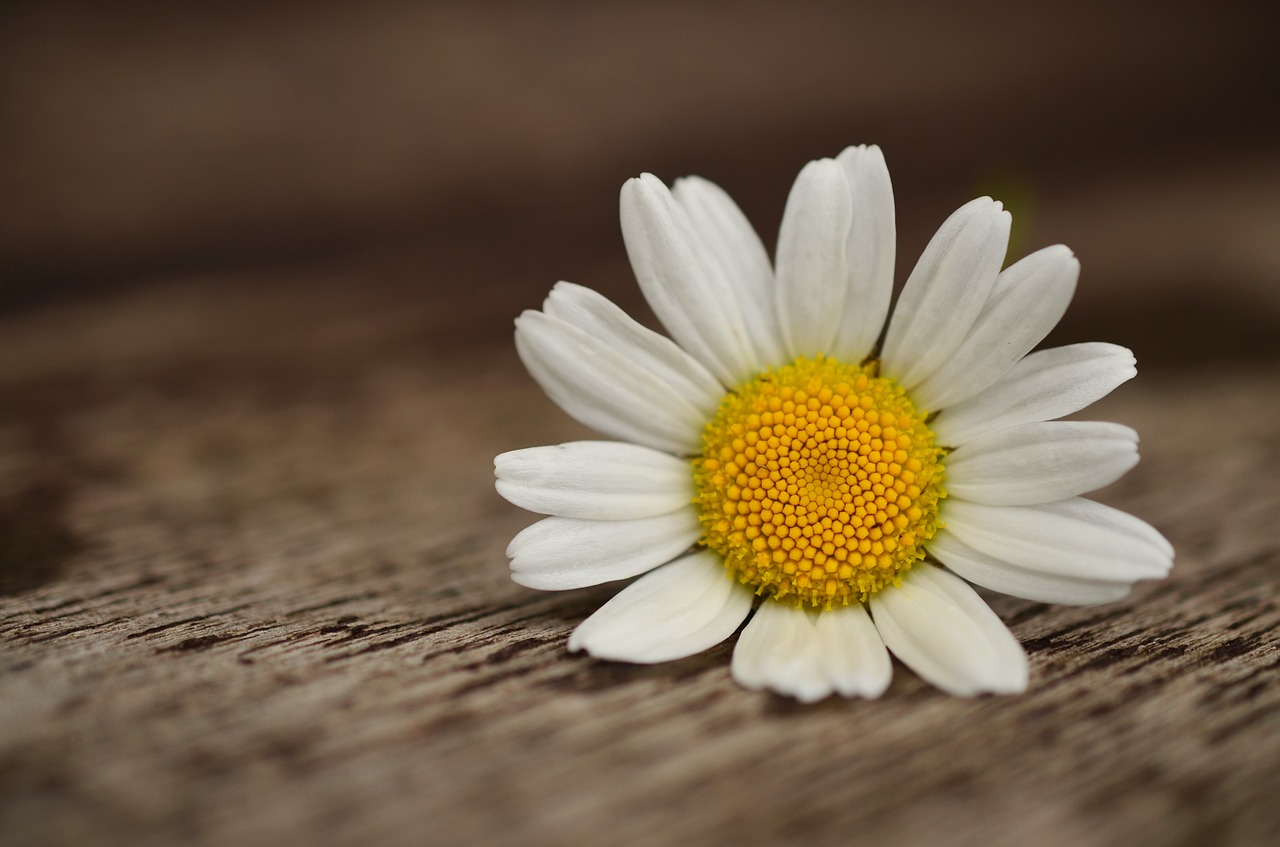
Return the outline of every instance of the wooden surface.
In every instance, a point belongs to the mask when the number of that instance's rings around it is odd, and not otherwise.
[[[939,694],[901,667],[879,702],[832,700],[810,707],[736,687],[729,678],[730,642],[700,657],[649,668],[602,663],[565,652],[567,633],[615,590],[535,593],[510,582],[502,549],[530,518],[493,494],[490,461],[496,452],[585,434],[547,402],[519,367],[508,337],[516,302],[533,292],[483,302],[446,289],[407,287],[412,270],[376,264],[199,277],[44,304],[0,317],[0,839],[7,844],[742,844],[802,836],[808,844],[1271,844],[1280,836],[1280,561],[1277,367],[1273,357],[1153,369],[1093,410],[1142,432],[1144,462],[1102,498],[1152,521],[1178,548],[1173,576],[1104,608],[1052,607],[1000,597],[992,602],[1030,652],[1033,686],[1025,696],[964,701]]]

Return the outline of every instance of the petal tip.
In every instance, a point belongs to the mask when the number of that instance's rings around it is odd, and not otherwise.
[[[651,172],[643,172],[639,176],[628,179],[624,185],[624,190],[629,188],[633,191],[660,191],[664,193],[668,190],[666,185],[661,179]]]
[[[526,309],[514,319],[514,325],[518,333],[522,329],[528,326],[530,322],[538,320],[543,313],[535,309]]]
[[[558,280],[552,287],[548,295],[548,299],[557,295],[561,297],[588,290],[584,286],[565,280]]]
[[[624,210],[634,205],[653,201],[655,192],[666,192],[666,186],[661,180],[651,173],[645,172],[638,176],[627,179],[620,190],[620,199]]]
[[[689,174],[675,179],[671,187],[672,192],[676,194],[680,194],[682,189],[687,192],[688,190],[704,188],[713,184],[708,180],[695,174]]]
[[[510,574],[512,581],[523,587],[535,590],[541,590],[539,586],[535,584],[537,580],[530,580],[527,574],[517,571],[513,568]],[[507,555],[510,556],[509,552]]]
[[[508,502],[518,506],[520,505],[516,500],[513,493],[513,487],[509,480],[503,477],[501,469],[495,466],[495,480],[494,482],[496,493]]]
[[[841,161],[845,161],[851,163],[861,159],[878,160],[882,162],[884,158],[882,150],[878,145],[872,144],[860,144],[847,146],[836,158]]]
[[[844,169],[836,159],[825,157],[810,161],[803,167],[797,179],[798,182],[801,178],[814,178],[833,179],[838,173],[843,180]]]

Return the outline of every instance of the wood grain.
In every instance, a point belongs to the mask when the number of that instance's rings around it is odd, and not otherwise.
[[[197,279],[12,314],[0,322],[0,826],[5,844],[750,844],[797,838],[812,844],[1271,844],[1280,834],[1280,533],[1280,442],[1275,365],[1165,369],[1144,376],[1093,410],[1093,416],[1132,424],[1144,435],[1142,465],[1102,497],[1153,522],[1179,551],[1173,576],[1106,607],[1066,609],[998,597],[992,602],[1030,652],[1034,686],[1024,697],[959,700],[935,692],[900,666],[884,699],[802,705],[735,687],[727,672],[731,643],[691,659],[651,668],[604,663],[565,653],[566,635],[614,589],[538,594],[510,583],[502,551],[508,538],[531,519],[492,493],[491,458],[498,451],[584,435],[538,393],[509,348],[510,300],[461,304],[457,295],[386,285],[386,272],[297,270]]]

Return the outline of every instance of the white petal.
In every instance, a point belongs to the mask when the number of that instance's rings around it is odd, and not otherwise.
[[[805,610],[788,606],[774,600],[765,600],[739,637],[733,653],[732,674],[738,683],[749,689],[768,688],[804,702],[815,702],[836,691],[823,666],[823,643],[812,620]]]
[[[504,453],[495,458],[496,487],[499,494],[521,508],[544,514],[591,520],[626,520],[663,515],[690,504],[694,497],[691,467],[688,462],[642,446],[613,442],[581,441],[552,446],[530,448]]]
[[[620,213],[624,241],[636,278],[651,308],[677,342],[727,386],[735,385],[755,375],[759,368],[747,334],[732,281],[727,278],[722,267],[704,247],[690,218],[662,182],[649,173],[627,181],[621,192]]]
[[[922,562],[908,571],[900,587],[886,589],[873,596],[870,602],[875,624],[890,651],[928,682],[956,696],[973,696],[982,692],[1019,693],[1026,689],[1028,678],[1027,656],[1009,630],[972,589],[959,578]]]
[[[912,390],[913,400],[923,408],[942,409],[974,395],[994,383],[1046,336],[1062,317],[1074,293],[1079,274],[1079,263],[1067,247],[1060,245],[1036,251],[999,274],[990,298],[968,334],[955,351],[936,371]]]
[[[516,349],[527,369],[551,399],[576,420],[612,438],[639,443],[674,454],[692,454],[698,451],[702,431],[709,414],[632,356],[636,351],[613,345],[581,329],[540,312],[526,311],[516,322]]]
[[[950,499],[944,501],[940,515],[949,531],[958,539],[981,553],[1030,569],[1072,577],[1120,582],[1165,577],[1172,564],[1172,547],[1154,528],[1129,514],[1093,501],[1073,498],[1036,506],[987,506]]]
[[[1128,427],[1115,423],[1054,421],[1024,424],[972,440],[954,451],[946,460],[946,486],[949,496],[966,501],[994,505],[1028,505],[1052,502],[1098,489],[1117,480],[1138,462],[1138,434]]]
[[[973,583],[1008,595],[1046,603],[1077,605],[1090,605],[1111,602],[1122,598],[1130,592],[1132,583],[1078,578],[1048,573],[1015,565],[979,552],[959,541],[948,530],[942,529],[928,543],[929,552],[956,574]]]
[[[845,362],[860,362],[871,352],[883,328],[892,295],[896,245],[895,204],[889,173],[882,153],[877,146],[848,147],[836,159],[844,168],[850,188],[852,211],[846,254],[849,271],[849,282],[840,329],[831,354]]]
[[[1104,343],[1083,343],[1039,351],[1022,359],[1001,379],[977,395],[942,411],[932,424],[938,444],[958,446],[983,435],[1021,424],[1055,419],[1079,411],[1106,395],[1136,374],[1134,355],[1126,348]]]
[[[847,697],[860,696],[870,699],[878,698],[889,685],[892,673],[892,665],[887,650],[864,605],[857,604],[819,612],[815,625],[822,656],[821,662],[825,672],[837,692]]]
[[[580,329],[622,353],[638,368],[646,371],[682,396],[707,417],[713,414],[724,394],[723,388],[715,377],[671,340],[641,325],[601,294],[585,287],[563,281],[556,284],[544,302],[543,313]]]
[[[885,373],[909,389],[918,384],[940,367],[968,334],[990,293],[1006,253],[1011,219],[999,203],[983,197],[966,204],[950,216],[930,242],[907,281],[897,303],[887,331],[882,357]]]
[[[583,650],[598,658],[639,663],[655,663],[687,657],[715,646],[734,632],[750,612],[753,594],[730,577],[717,554],[701,550],[672,562],[642,577],[619,593],[576,628],[569,641],[569,651]]]
[[[726,192],[710,181],[695,176],[678,179],[672,187],[673,195],[686,212],[707,254],[720,265],[727,278],[733,283],[749,341],[756,349],[756,357],[761,367],[779,364],[787,359],[777,320],[774,292],[774,274],[766,248],[746,217]]]
[[[694,508],[686,507],[665,515],[645,519],[596,521],[557,517],[545,518],[517,534],[507,548],[513,580],[524,586],[541,590],[560,590],[584,587],[635,576],[670,561],[693,545],[702,532]]]
[[[830,354],[843,315],[849,273],[845,255],[852,211],[852,201],[844,168],[833,159],[812,161],[802,169],[791,190],[782,219],[777,251],[777,307],[783,338],[792,356]]]

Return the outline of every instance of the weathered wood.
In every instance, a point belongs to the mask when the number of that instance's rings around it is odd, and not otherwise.
[[[1136,426],[1143,435],[1144,463],[1103,498],[1150,520],[1172,539],[1179,553],[1172,577],[1103,608],[1053,607],[1003,598],[992,601],[1030,651],[1034,686],[1024,697],[965,701],[938,694],[902,668],[880,702],[832,700],[810,707],[735,687],[728,674],[729,644],[692,659],[649,668],[602,663],[564,652],[566,634],[615,589],[539,594],[510,583],[502,551],[508,538],[531,519],[492,493],[491,458],[497,451],[582,436],[522,373],[508,342],[512,302],[471,306],[463,319],[446,295],[355,285],[303,270],[269,277],[203,280],[9,316],[0,325],[0,824],[5,844],[765,843],[788,835],[809,843],[1266,844],[1280,834],[1280,688],[1277,377],[1275,365],[1148,373],[1092,413]]]

